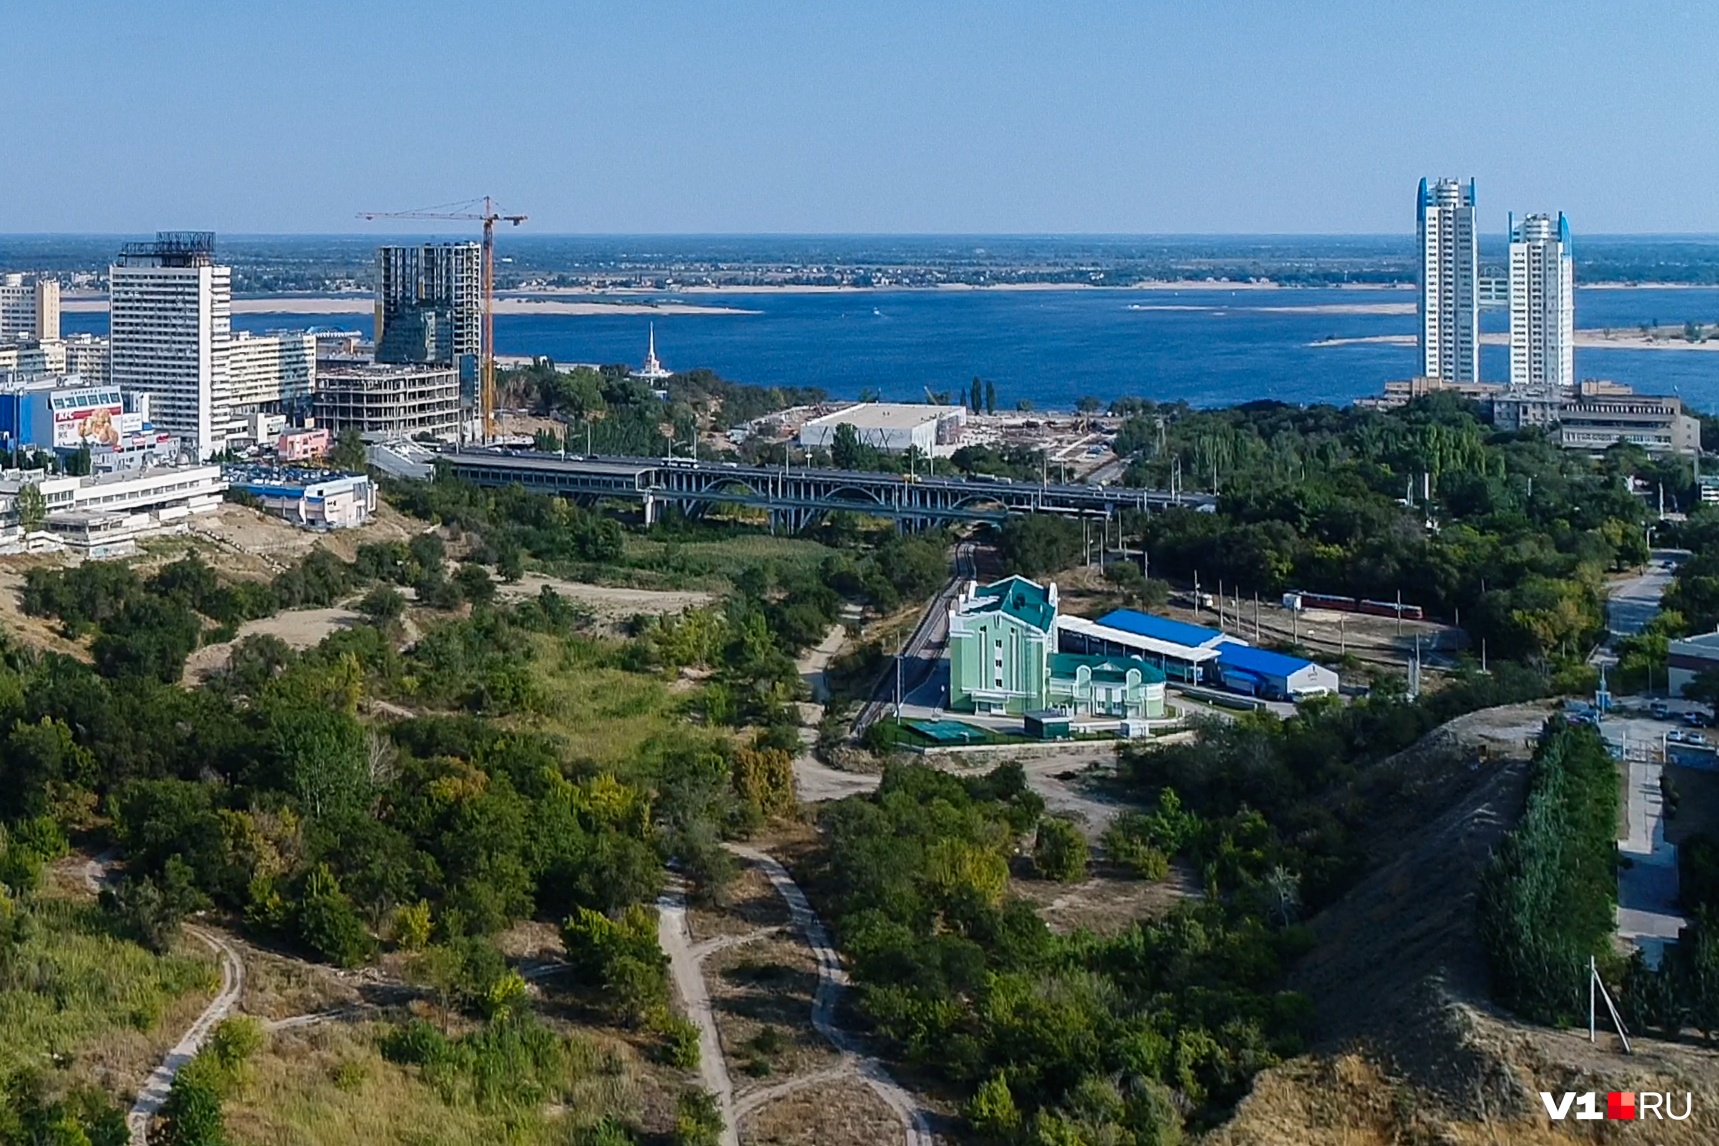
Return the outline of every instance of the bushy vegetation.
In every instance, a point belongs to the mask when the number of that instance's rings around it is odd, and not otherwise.
[[[1616,446],[1596,463],[1535,433],[1495,433],[1464,404],[1440,395],[1391,412],[1321,406],[1302,409],[1269,402],[1200,411],[1136,401],[1118,405],[1128,416],[1116,440],[1117,451],[1133,457],[1127,481],[1164,488],[1178,472],[1184,490],[1218,490],[1217,513],[1174,510],[1127,526],[1147,534],[1152,570],[1270,597],[1298,588],[1417,603],[1431,616],[1466,627],[1475,647],[1486,640],[1491,657],[1522,659],[1555,666],[1579,663],[1602,630],[1602,577],[1609,571],[1640,565],[1647,559],[1648,506],[1627,487],[1631,476],[1665,488],[1670,499],[1689,497],[1691,473],[1681,460],[1652,458],[1635,446]]]
[[[1042,804],[1027,788],[1018,765],[965,781],[921,766],[892,767],[874,798],[841,801],[823,814],[829,848],[811,875],[849,957],[862,1011],[902,1055],[971,1095],[966,1112],[975,1129],[992,1141],[1173,1141],[1186,1110],[1203,1122],[1242,1095],[1253,1073],[1298,1049],[1306,1005],[1281,991],[1282,968],[1303,942],[1294,931],[1274,928],[1236,905],[1217,900],[1185,905],[1167,919],[1138,925],[1113,938],[1054,935],[1026,902],[1010,895],[1008,859],[1041,822]]]
[[[1534,758],[1530,790],[1523,819],[1494,854],[1485,873],[1480,894],[1481,933],[1492,972],[1494,995],[1512,1009],[1541,1022],[1572,1022],[1586,1005],[1587,961],[1610,954],[1616,899],[1617,772],[1602,740],[1594,730],[1549,723]]]

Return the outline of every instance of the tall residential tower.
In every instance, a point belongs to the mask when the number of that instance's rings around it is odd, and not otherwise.
[[[1539,388],[1573,387],[1576,381],[1573,362],[1574,302],[1573,263],[1569,227],[1561,212],[1555,219],[1545,214],[1532,214],[1519,221],[1511,219],[1509,230],[1510,385]]]
[[[153,242],[126,243],[110,271],[110,381],[127,394],[148,394],[153,423],[177,436],[202,460],[220,452],[239,427],[231,415],[228,387],[227,354],[230,335],[231,283],[230,268],[216,264],[213,232],[161,232]]]
[[[1420,183],[1417,206],[1421,252],[1420,293],[1421,340],[1424,376],[1451,382],[1479,382],[1478,255],[1475,184],[1472,179],[1465,185],[1448,178],[1429,184],[1424,178]]]
[[[401,364],[431,364],[460,366],[462,375],[474,375],[482,347],[483,289],[481,244],[473,242],[382,247],[377,252],[375,335],[378,362]]]
[[[43,276],[28,282],[22,274],[7,274],[0,277],[0,341],[15,340],[56,340],[60,338],[60,288],[57,280]]]

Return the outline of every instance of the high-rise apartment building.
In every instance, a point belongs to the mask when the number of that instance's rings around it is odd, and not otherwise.
[[[260,334],[235,332],[228,343],[227,360],[229,400],[233,415],[240,417],[260,412],[285,413],[308,410],[315,384],[317,348],[316,334],[299,331],[277,331]]]
[[[0,341],[19,340],[57,340],[60,336],[60,289],[57,280],[46,278],[27,279],[21,274],[12,273],[0,277]]]
[[[1569,227],[1561,212],[1555,219],[1546,214],[1531,214],[1518,222],[1512,217],[1509,230],[1510,385],[1571,388],[1576,384],[1573,357],[1574,329],[1574,297],[1573,264]]]
[[[1452,382],[1475,382],[1479,380],[1478,274],[1479,270],[1475,185],[1472,179],[1465,185],[1447,178],[1430,185],[1424,178],[1420,183],[1417,206],[1421,249],[1420,310],[1424,376]]]
[[[200,458],[208,458],[224,449],[228,438],[241,430],[231,411],[227,367],[231,302],[231,269],[215,263],[214,234],[203,232],[161,232],[153,242],[127,243],[109,272],[110,296],[109,380],[127,394],[148,394],[152,419],[157,427],[176,435]]]
[[[466,242],[412,246],[386,246],[378,248],[374,332],[377,362],[400,364],[438,364],[458,367],[462,379],[475,379],[481,353],[483,309],[482,255],[480,243]]]

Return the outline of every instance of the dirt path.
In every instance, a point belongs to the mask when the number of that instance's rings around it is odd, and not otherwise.
[[[699,1032],[699,1070],[705,1087],[716,1099],[723,1123],[721,1146],[739,1146],[733,1087],[716,1028],[713,1009],[697,956],[694,952],[687,920],[684,888],[675,884],[658,898],[659,941],[670,962],[671,975],[690,1019],[697,1025]]]
[[[865,1054],[851,1034],[836,1023],[836,1010],[848,978],[827,931],[807,899],[785,868],[766,852],[742,846],[732,846],[734,853],[759,865],[788,906],[795,926],[802,932],[818,963],[819,979],[812,1018],[815,1029],[844,1055],[847,1061],[825,1078],[812,1077],[750,1095],[746,1111],[755,1110],[765,1102],[814,1081],[826,1081],[849,1073],[857,1075],[894,1111],[902,1125],[906,1146],[932,1146],[933,1141],[924,1112],[912,1095],[893,1081],[879,1061]]]
[[[195,1056],[214,1027],[230,1013],[238,1002],[244,987],[244,967],[236,948],[219,934],[189,925],[186,930],[218,954],[222,967],[222,985],[218,994],[146,1080],[126,1118],[132,1146],[146,1146],[150,1123],[165,1101],[178,1071]]]

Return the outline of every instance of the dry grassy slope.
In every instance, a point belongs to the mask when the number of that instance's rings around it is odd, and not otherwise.
[[[1526,781],[1524,738],[1544,720],[1545,706],[1524,705],[1472,714],[1439,729],[1420,744],[1369,771],[1356,792],[1375,813],[1367,844],[1378,867],[1343,899],[1312,921],[1320,946],[1297,968],[1292,986],[1311,995],[1321,1019],[1314,1053],[1261,1075],[1230,1123],[1209,1137],[1223,1146],[1371,1146],[1375,1143],[1517,1143],[1642,1140],[1672,1146],[1719,1141],[1719,1055],[1697,1048],[1644,1041],[1632,1059],[1588,1044],[1585,1033],[1556,1032],[1515,1022],[1487,1006],[1485,969],[1475,931],[1475,884],[1486,857],[1520,812]],[[1603,1123],[1551,1123],[1542,1112],[1538,1091],[1643,1090],[1695,1091],[1694,1120],[1637,1128]],[[1489,748],[1483,764],[1474,751],[1481,742]]]

